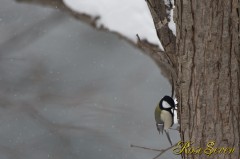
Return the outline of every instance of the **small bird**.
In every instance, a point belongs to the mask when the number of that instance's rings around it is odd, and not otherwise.
[[[160,132],[163,133],[163,129],[164,130],[171,145],[172,145],[172,143],[169,134],[169,129],[173,124],[174,115],[172,111],[172,108],[174,111],[175,107],[175,104],[173,99],[169,96],[164,96],[160,101],[158,105],[156,107],[155,112],[155,116],[156,126],[159,133],[160,135]]]

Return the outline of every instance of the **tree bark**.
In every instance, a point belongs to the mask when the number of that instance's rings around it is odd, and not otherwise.
[[[239,139],[240,131],[240,80],[240,71],[239,30],[239,1],[235,0],[204,0],[200,1],[196,0],[178,0],[176,4],[176,15],[177,31],[176,46],[177,68],[177,92],[179,104],[180,123],[181,127],[180,132],[182,141],[191,141],[196,145],[204,148],[209,141],[215,141],[215,147],[235,147],[235,152],[230,155],[213,155],[207,158],[229,159],[235,159],[240,158],[239,149],[240,137]],[[199,155],[183,154],[182,157],[194,159],[199,158],[206,158],[205,154]]]
[[[182,153],[182,157],[191,159],[204,158],[235,159],[240,158],[239,146],[240,142],[240,107],[240,73],[239,26],[239,0],[204,0],[200,1],[196,0],[177,0],[175,10],[177,33],[176,42],[171,41],[172,47],[166,47],[165,42],[163,44],[166,53],[172,62],[173,69],[176,71],[175,88],[179,109],[178,113],[179,117],[181,140],[185,142],[189,141],[193,143],[192,147],[199,147],[206,148],[208,141],[215,141],[215,147],[230,147],[235,148],[235,152],[229,155],[220,154],[208,156],[202,152],[201,155]],[[170,35],[165,32],[169,29],[166,23],[162,25],[159,30],[159,23],[162,24],[164,18],[167,18],[166,9],[164,6],[164,0],[148,0],[149,5],[158,35],[164,35],[159,37],[161,41],[168,41],[168,39],[174,40]],[[176,43],[176,47],[172,46]]]

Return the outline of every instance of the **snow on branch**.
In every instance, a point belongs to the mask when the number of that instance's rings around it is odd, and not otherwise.
[[[166,45],[166,40],[163,39],[164,49],[160,42],[162,39],[160,35],[164,35],[158,32],[163,30],[158,30],[156,23],[157,22],[155,18],[162,15],[153,16],[152,8],[148,9],[150,2],[155,0],[147,0],[148,2],[141,0],[130,0],[132,1],[124,0],[120,1],[114,0],[99,0],[97,1],[91,0],[35,0],[31,1],[27,0],[15,0],[19,2],[32,3],[39,5],[50,6],[48,7],[56,8],[65,12],[77,19],[82,21],[88,24],[97,29],[115,34],[127,41],[129,43],[143,51],[153,59],[160,69],[162,73],[165,77],[171,81],[171,75],[174,70],[172,63],[172,58],[168,51],[170,51]],[[167,14],[167,12],[164,8],[165,17],[169,17],[169,20],[165,21],[169,24],[172,16]],[[171,30],[167,27],[173,37],[173,43],[175,43],[175,37]],[[169,39],[168,33],[165,38]],[[168,40],[170,45],[172,40]],[[162,50],[166,50],[164,54]]]
[[[165,52],[167,53],[171,52],[171,53],[175,52],[176,42],[176,35],[175,37],[176,32],[175,25],[173,21],[173,7],[173,3],[172,1],[168,3],[165,1],[169,1],[167,0],[146,0],[147,3],[152,15],[154,22],[158,37],[160,40]]]
[[[122,1],[114,0],[98,0],[97,2],[94,0],[62,0],[66,5],[74,11],[78,13],[85,13],[93,17],[99,17],[96,21],[96,26],[105,28],[112,32],[119,34],[128,39],[134,43],[139,45],[145,51],[151,52],[152,57],[159,65],[163,65],[169,67],[173,67],[174,60],[171,55],[175,50],[176,39],[175,35],[176,33],[175,24],[173,21],[173,10],[174,4],[173,0],[131,0],[120,0]],[[167,55],[162,55],[157,53],[163,52],[161,50],[165,51]],[[160,50],[155,49],[152,45],[156,45]],[[158,55],[158,61],[156,61],[154,55]],[[136,34],[140,36],[142,40],[136,37]],[[147,47],[145,46],[149,44],[153,44]],[[164,61],[162,57],[165,56],[165,60]],[[172,72],[173,68],[169,70]]]
[[[70,8],[76,12],[80,13],[84,13],[94,17],[98,16],[97,25],[98,27],[102,26],[106,28],[111,31],[119,33],[131,40],[135,43],[137,42],[136,34],[147,40],[149,43],[157,45],[162,49],[161,44],[157,36],[153,21],[150,13],[145,1],[143,0],[120,0],[122,1],[116,0],[97,0],[99,1],[93,0],[63,0],[64,3]]]

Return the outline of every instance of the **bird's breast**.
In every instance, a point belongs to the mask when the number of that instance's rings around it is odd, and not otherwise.
[[[172,126],[173,122],[172,114],[170,112],[163,110],[162,110],[161,114],[161,118],[164,123],[164,129],[168,129]]]

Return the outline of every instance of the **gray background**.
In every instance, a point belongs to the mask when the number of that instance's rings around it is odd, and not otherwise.
[[[154,111],[156,105],[162,96],[169,94],[171,89],[168,82],[160,75],[160,71],[151,59],[122,40],[113,35],[97,31],[86,25],[57,10],[28,4],[20,4],[10,0],[1,0],[0,5],[0,132],[0,159],[93,159],[97,158],[108,159],[150,159],[159,153],[157,152],[135,148],[131,148],[130,144],[160,149],[170,146],[165,136],[160,136],[155,128]],[[178,133],[174,131],[170,133],[174,143],[180,139]],[[161,158],[180,158],[169,151]]]

